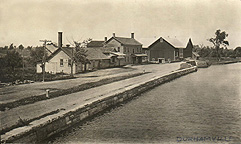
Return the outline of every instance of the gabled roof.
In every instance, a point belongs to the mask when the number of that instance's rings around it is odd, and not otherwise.
[[[113,37],[109,39],[106,43],[107,43],[113,39],[114,39],[123,45],[139,45],[137,46],[141,45],[142,45],[142,44],[133,38],[129,38],[119,37]]]
[[[140,38],[139,40],[141,41],[143,45],[141,46],[144,47],[148,48],[151,44],[155,42],[157,38]]]
[[[104,46],[104,42],[106,41],[92,41],[86,45],[88,46],[86,47],[103,47]]]
[[[98,60],[105,59],[109,59],[109,57],[108,57],[104,54],[103,53],[101,50],[102,49],[96,48],[86,48],[84,49],[88,51],[86,53],[87,55],[87,59],[92,60]]]
[[[52,44],[47,44],[46,47],[46,49],[50,54],[57,50],[59,48],[57,46],[51,43]]]
[[[147,48],[150,48],[151,47],[158,42],[160,42],[162,40],[166,42],[174,48],[185,48],[187,47],[180,42],[180,41],[175,38],[165,38],[161,37],[154,42]]]
[[[187,46],[185,45],[176,38],[167,37],[163,38],[176,48],[184,48]]]
[[[72,55],[72,51],[73,47],[61,47],[63,48],[59,48],[53,52],[49,57],[48,55],[47,61],[51,60],[51,59],[61,51],[62,51],[67,54],[71,59]]]
[[[90,60],[98,60],[105,59],[109,59],[109,57],[108,57],[104,54],[103,53],[100,48],[84,48],[86,51],[87,59]],[[73,47],[61,47],[63,48],[59,48],[50,55],[47,59],[47,61],[51,60],[51,59],[61,51],[62,51],[67,54],[71,59],[72,55],[72,51]]]

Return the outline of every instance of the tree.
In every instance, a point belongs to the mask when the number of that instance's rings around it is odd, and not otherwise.
[[[32,50],[32,46],[27,46],[27,50],[30,50],[28,51]]]
[[[44,47],[39,47],[37,46],[36,48],[31,50],[30,54],[32,63],[34,65],[38,64],[36,63],[42,61],[42,59],[44,55],[44,53],[47,53],[44,51]]]
[[[86,66],[89,61],[87,58],[87,50],[85,49],[87,45],[92,39],[88,38],[90,39],[85,40],[81,42],[75,41],[73,39],[74,44],[71,45],[74,45],[74,49],[72,51],[71,66],[71,76],[73,76],[73,65],[74,61],[77,63],[82,63],[84,66],[84,70],[85,72],[87,70],[87,66]]]
[[[221,56],[220,51],[220,47],[222,46],[227,47],[225,46],[229,45],[229,42],[225,40],[228,36],[228,35],[225,31],[221,31],[220,29],[216,30],[215,35],[215,37],[207,40],[213,44],[216,51],[217,57],[220,62]]]
[[[234,55],[237,57],[241,57],[241,47],[236,47],[234,51]]]
[[[4,46],[4,48],[2,49],[7,50],[8,48],[8,46]]]
[[[12,42],[9,47],[9,51],[10,50],[14,49],[14,46]]]
[[[21,50],[25,49],[23,48],[25,47],[21,44],[17,47]]]
[[[14,71],[16,67],[21,67],[22,65],[22,59],[20,55],[17,51],[13,50],[9,51],[8,50],[6,57],[5,55],[5,59],[6,67],[10,67],[12,71]]]

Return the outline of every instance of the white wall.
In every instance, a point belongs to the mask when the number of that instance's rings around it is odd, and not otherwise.
[[[117,41],[114,39],[110,40],[106,45],[108,47],[115,47],[118,52],[118,46],[120,48],[120,52],[123,53],[124,53],[123,50],[123,46],[121,46],[121,44]]]
[[[51,73],[49,72],[56,73],[61,73],[63,71],[65,73],[70,74],[71,72],[71,68],[72,67],[68,66],[68,59],[70,59],[70,58],[67,54],[62,51],[61,51],[56,55],[52,58],[52,59],[47,62],[46,61],[45,67],[45,71]],[[42,71],[42,67],[41,69],[40,64],[37,64],[37,73],[41,73]],[[76,72],[76,68],[74,63],[73,67],[73,71],[74,75]],[[63,59],[63,66],[60,66],[60,59]]]

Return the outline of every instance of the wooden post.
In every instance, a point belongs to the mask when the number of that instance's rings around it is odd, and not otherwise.
[[[45,67],[46,59],[46,55],[45,51],[47,42],[52,42],[49,40],[40,40],[40,42],[43,42],[44,51],[44,55],[42,61],[42,67],[43,79],[43,83],[45,80]]]
[[[74,52],[72,47],[72,51],[71,62],[71,77],[73,77],[73,69],[74,57]]]

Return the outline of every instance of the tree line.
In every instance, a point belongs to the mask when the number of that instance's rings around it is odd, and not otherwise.
[[[225,31],[221,31],[219,28],[217,31],[216,29],[215,35],[214,37],[207,39],[207,40],[213,44],[213,47],[207,46],[201,45],[203,44],[198,45],[194,45],[194,51],[198,53],[200,56],[201,57],[205,58],[206,57],[216,57],[220,62],[221,58],[222,57],[228,57],[232,58],[241,57],[241,47],[237,47],[234,49],[229,49],[226,47],[230,44],[229,43],[226,39],[228,36],[228,35]]]
[[[5,46],[1,48],[0,49],[0,81],[3,82],[14,81],[18,79],[19,79],[23,80],[26,74],[30,74],[30,78],[36,75],[36,66],[38,62],[42,68],[42,75],[46,74],[45,73],[45,62],[46,58],[48,55],[45,46],[37,46],[35,47],[29,46],[25,48],[21,43],[17,48],[12,42],[9,46]],[[73,63],[75,62],[84,64],[84,68],[86,72],[86,64],[89,63],[86,52],[88,52],[84,49],[87,45],[91,40],[92,39],[88,39],[81,42],[75,41],[73,41],[72,45],[73,51],[73,55],[71,58],[71,78],[73,75]],[[43,77],[43,82],[44,80],[44,75]]]
[[[241,57],[241,47],[237,47],[234,49],[222,48],[221,47],[217,53],[217,50],[214,48],[209,46],[205,46],[201,44],[199,45],[194,45],[194,51],[198,53],[200,56],[201,57],[220,57],[218,56],[223,57],[228,57],[232,58]]]

